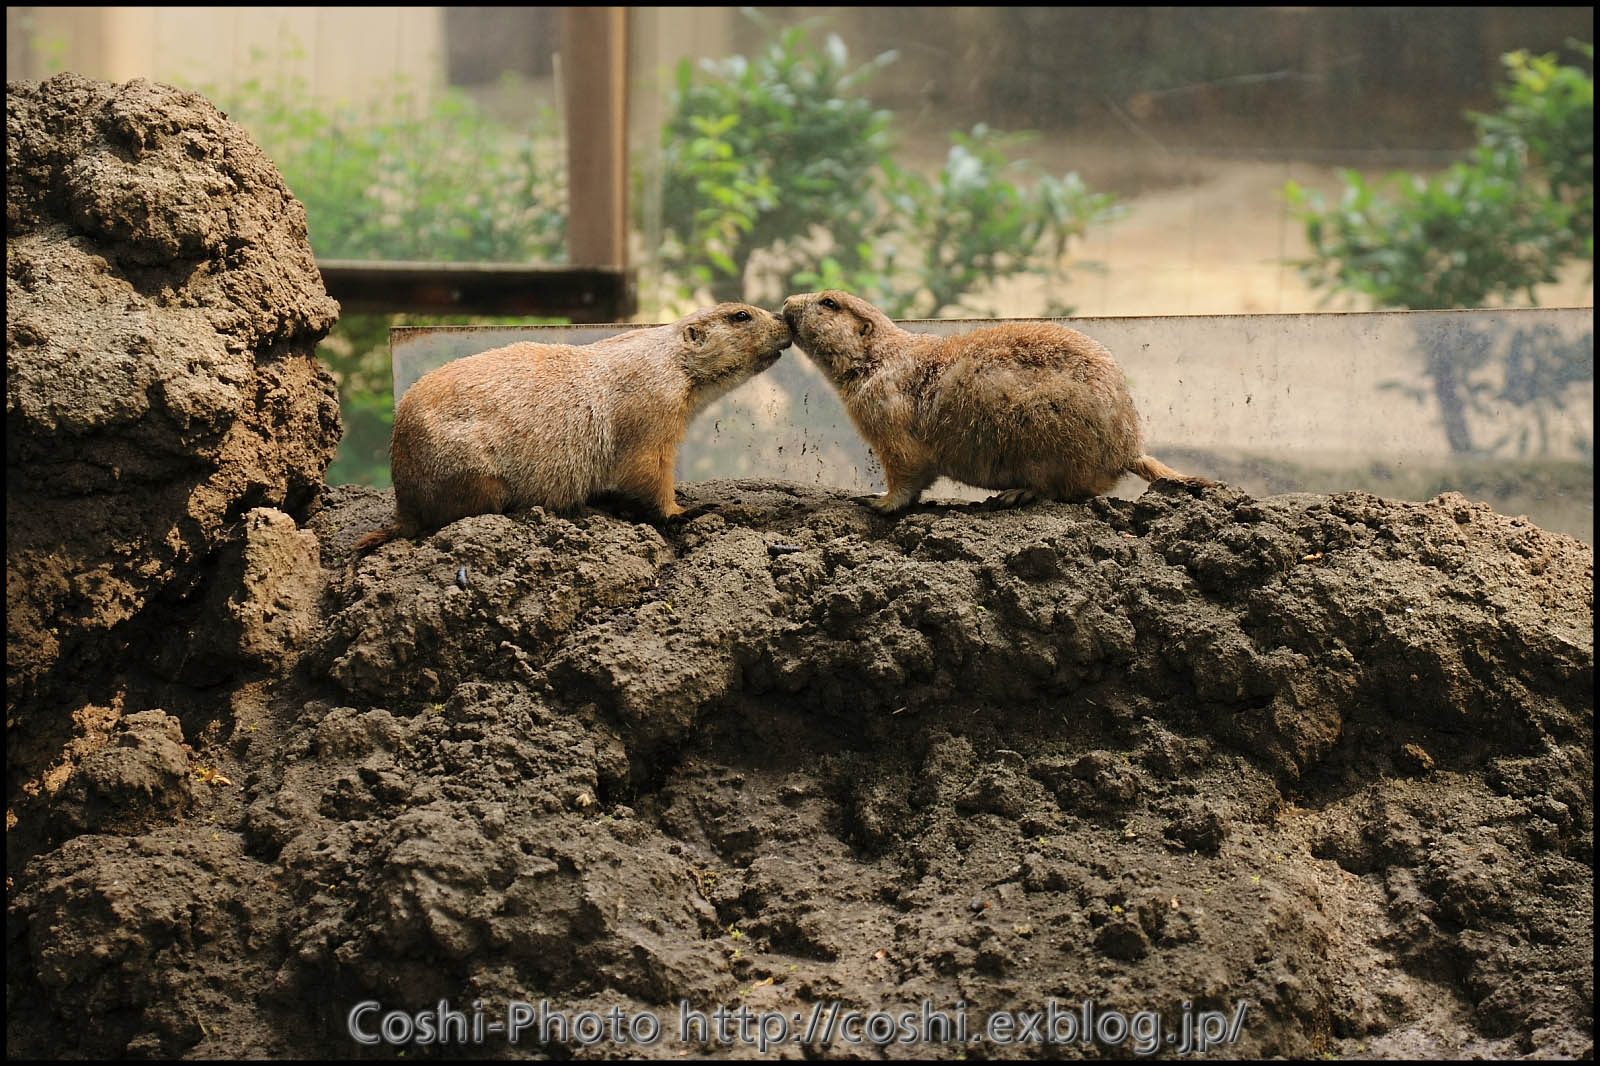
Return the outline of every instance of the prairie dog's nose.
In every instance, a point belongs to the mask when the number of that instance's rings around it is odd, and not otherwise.
[[[813,294],[794,294],[786,297],[782,307],[782,316],[793,333],[797,328],[797,317]]]

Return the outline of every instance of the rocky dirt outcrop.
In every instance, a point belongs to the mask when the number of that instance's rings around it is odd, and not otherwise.
[[[1140,498],[1003,510],[929,506],[891,520],[833,493],[747,480],[685,486],[686,518],[654,527],[601,511],[474,517],[348,565],[351,542],[390,516],[388,493],[331,489],[308,525],[321,541],[323,629],[271,692],[236,697],[213,744],[197,744],[191,778],[133,823],[96,820],[90,798],[165,779],[161,716],[131,715],[112,757],[88,755],[85,784],[10,896],[8,1047],[54,1054],[69,1019],[82,1053],[352,1055],[347,1013],[364,1000],[413,1015],[439,1004],[502,1022],[513,1003],[662,1023],[653,1054],[677,1054],[683,1012],[750,1009],[791,1057],[818,1012],[942,1012],[968,1029],[927,1043],[829,1044],[832,1055],[1036,1057],[1042,1045],[971,1041],[999,1010],[1161,1012],[1159,1038],[1206,1013],[1241,1025],[1216,1055],[1405,1054],[1583,1055],[1592,1051],[1593,740],[1592,549],[1453,496],[1411,505],[1363,495],[1265,497],[1158,485]],[[477,1053],[619,1056],[642,1048],[550,1029],[470,1045]],[[690,1052],[745,1056],[757,1047],[713,1042]]]
[[[117,86],[63,73],[43,82],[7,85],[6,487],[7,717],[57,714],[52,694],[73,687],[91,667],[149,657],[153,627],[129,622],[194,593],[210,556],[253,507],[301,512],[319,488],[340,434],[336,387],[312,353],[339,311],[324,289],[307,240],[305,211],[249,136],[198,94],[140,80]]]

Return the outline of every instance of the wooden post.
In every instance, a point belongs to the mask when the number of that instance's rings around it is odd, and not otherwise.
[[[567,237],[569,263],[574,266],[625,268],[627,264],[627,45],[626,7],[567,7],[563,9],[563,43],[561,62],[568,150],[569,206]]]

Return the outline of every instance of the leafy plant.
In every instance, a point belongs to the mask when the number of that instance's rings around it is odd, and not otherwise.
[[[307,210],[311,243],[319,259],[556,262],[565,260],[565,164],[556,117],[547,109],[526,129],[513,129],[487,115],[465,92],[445,87],[419,97],[400,75],[387,96],[361,107],[331,104],[312,95],[303,77],[260,72],[267,58],[258,51],[251,54],[256,70],[233,91],[211,90],[211,98],[250,131]],[[292,49],[279,64],[296,56]]]
[[[771,210],[777,202],[776,187],[769,176],[754,172],[727,136],[740,121],[736,115],[713,117],[695,115],[686,117],[692,135],[672,147],[671,160],[672,187],[667,195],[679,209],[688,213],[689,222],[683,240],[662,250],[662,259],[675,265],[692,282],[725,294],[731,287],[727,278],[742,289],[742,269],[736,257],[762,212]]]
[[[820,236],[834,238],[835,253],[850,270],[865,264],[855,243],[837,240],[841,235],[868,233],[876,220],[876,169],[890,149],[889,115],[855,93],[875,72],[896,58],[891,50],[851,70],[847,49],[837,35],[829,35],[821,47],[814,45],[809,21],[776,33],[775,39],[752,59],[737,55],[701,63],[706,79],[697,81],[689,59],[678,64],[669,120],[662,130],[662,209],[669,240],[661,254],[662,266],[680,279],[686,297],[699,285],[707,285],[714,300],[746,299],[745,270],[757,250],[767,253],[767,275],[785,278],[817,258],[806,245]],[[747,8],[745,13],[770,31],[776,29],[767,17]]]
[[[1392,174],[1381,185],[1371,185],[1355,170],[1340,171],[1346,186],[1338,206],[1328,209],[1319,192],[1306,192],[1292,181],[1286,188],[1289,202],[1302,213],[1313,257],[1297,264],[1313,286],[1365,294],[1379,306],[1416,308],[1478,308],[1491,299],[1525,294],[1530,303],[1536,302],[1534,286],[1556,280],[1559,215],[1553,200],[1531,193],[1526,164],[1513,153],[1480,144],[1470,161],[1456,163],[1442,174],[1429,178],[1411,174]]]
[[[1554,55],[1534,56],[1519,50],[1502,57],[1512,81],[1500,91],[1504,107],[1497,113],[1472,115],[1484,143],[1526,158],[1545,177],[1549,200],[1557,206],[1562,231],[1569,238],[1564,247],[1557,241],[1557,249],[1564,254],[1594,259],[1594,153],[1593,76],[1578,67],[1560,64]],[[1593,63],[1593,45],[1572,42],[1572,47]]]
[[[990,314],[971,305],[972,293],[1000,278],[1031,271],[1065,282],[1061,262],[1072,240],[1116,212],[1111,195],[1090,193],[1076,173],[1056,178],[1007,154],[1027,139],[978,126],[969,134],[955,133],[944,167],[930,179],[894,160],[890,113],[873,107],[860,92],[875,73],[896,59],[892,50],[852,68],[846,47],[836,34],[814,42],[814,20],[779,32],[752,60],[739,56],[703,63],[701,80],[687,60],[678,66],[670,120],[663,131],[663,263],[686,300],[704,288],[716,300],[774,300],[795,289],[841,287],[864,295],[896,317],[931,316],[956,308]]]
[[[1091,193],[1076,172],[1054,178],[1029,162],[1010,160],[1005,149],[1026,142],[1030,135],[997,133],[980,124],[969,134],[954,133],[944,167],[930,180],[886,161],[887,195],[891,208],[878,239],[877,275],[857,277],[853,286],[884,306],[893,317],[933,317],[943,310],[957,307],[991,317],[994,312],[970,303],[972,292],[1000,277],[1032,272],[1064,283],[1067,274],[1059,267],[1071,242],[1082,237],[1089,226],[1120,214],[1112,195]],[[897,269],[902,244],[915,255],[909,269]],[[823,280],[807,271],[795,279],[802,284]],[[1067,315],[1071,310],[1057,304],[1044,313]],[[1033,179],[1028,189],[1010,180],[1013,176]]]
[[[1340,172],[1346,186],[1337,206],[1291,182],[1285,188],[1286,199],[1304,221],[1312,255],[1296,264],[1315,287],[1365,295],[1379,307],[1468,308],[1524,297],[1536,305],[1536,285],[1554,282],[1563,263],[1575,256],[1593,258],[1593,76],[1577,67],[1560,65],[1554,57],[1515,52],[1503,57],[1511,82],[1500,90],[1503,107],[1497,114],[1472,114],[1479,140],[1469,157],[1431,178],[1397,172],[1375,187],[1351,170]],[[1425,372],[1431,380],[1453,451],[1475,452],[1467,411],[1480,407],[1485,384],[1470,379],[1491,362],[1486,343],[1425,344]],[[1559,407],[1571,373],[1526,376],[1512,389],[1515,367],[1506,366],[1506,403]],[[1577,48],[1592,61],[1592,45]],[[1562,357],[1569,368],[1583,361]]]

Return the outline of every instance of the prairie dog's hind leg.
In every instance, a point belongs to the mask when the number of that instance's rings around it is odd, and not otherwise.
[[[461,518],[479,514],[504,513],[511,502],[512,493],[503,480],[493,474],[469,472],[452,476],[435,484],[413,504],[419,523],[429,529],[439,528]]]

